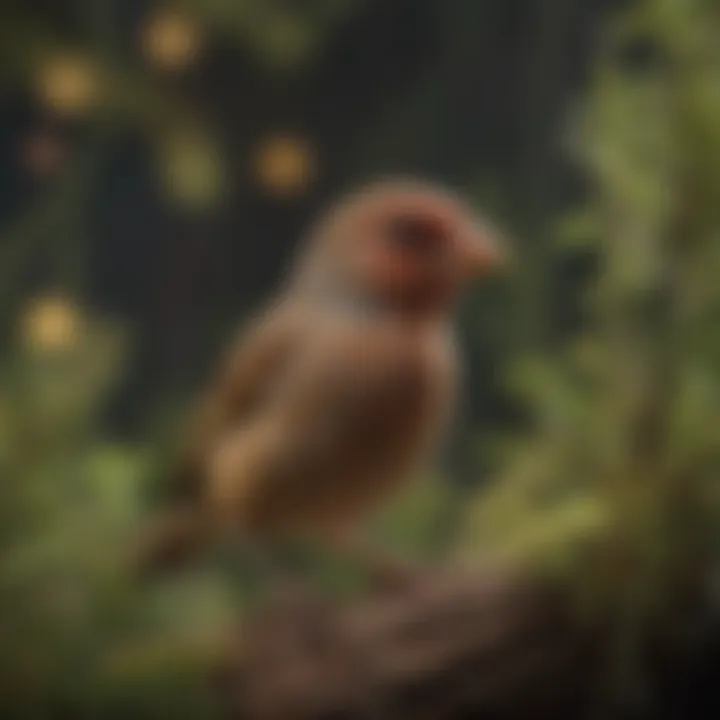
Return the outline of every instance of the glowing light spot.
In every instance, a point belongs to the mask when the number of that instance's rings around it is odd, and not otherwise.
[[[302,137],[288,136],[272,136],[261,142],[256,151],[255,164],[256,173],[259,184],[272,194],[282,196],[296,196],[305,193],[315,179],[317,171],[315,154],[310,144]]]
[[[202,34],[197,24],[189,17],[178,11],[172,10],[163,10],[154,15],[147,23],[143,29],[141,39],[142,52],[150,62],[160,69],[174,71],[183,69],[191,65],[197,58],[201,51],[203,43]]]
[[[49,295],[32,300],[25,310],[21,319],[21,330],[23,339],[26,345],[34,350],[47,352],[70,349],[77,342],[81,334],[83,322],[78,307],[69,298],[58,295]]]
[[[90,61],[81,55],[64,54],[51,57],[38,69],[36,81],[36,90],[40,101],[50,110],[60,115],[82,115],[88,112],[98,101],[99,87],[97,72]]]

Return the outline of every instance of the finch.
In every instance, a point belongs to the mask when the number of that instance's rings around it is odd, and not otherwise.
[[[178,469],[178,499],[155,524],[142,544],[141,565],[153,571],[177,566],[214,536],[227,532],[256,539],[296,536],[334,544],[356,536],[367,516],[382,505],[435,452],[452,415],[458,372],[458,355],[451,325],[458,300],[472,278],[485,276],[503,264],[504,253],[497,235],[458,198],[443,190],[415,181],[382,181],[369,186],[338,202],[311,230],[296,259],[286,285],[230,349],[190,419],[191,426]]]

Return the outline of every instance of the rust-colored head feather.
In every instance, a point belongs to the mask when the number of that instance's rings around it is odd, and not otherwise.
[[[448,305],[461,289],[469,276],[486,273],[503,259],[498,235],[476,217],[469,205],[446,191],[430,185],[414,181],[397,180],[376,183],[340,202],[315,227],[303,252],[296,283],[303,288],[352,295],[358,298],[383,303],[390,308],[424,309],[428,311],[449,311]]]

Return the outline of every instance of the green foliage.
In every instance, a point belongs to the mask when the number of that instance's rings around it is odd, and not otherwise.
[[[90,714],[117,712],[119,707],[133,716],[154,716],[160,706],[176,717],[206,716],[207,704],[202,688],[202,676],[229,620],[230,606],[226,586],[214,576],[197,576],[168,588],[144,589],[136,587],[126,575],[132,540],[143,517],[143,493],[155,461],[147,449],[102,441],[98,431],[98,413],[121,373],[126,340],[111,324],[92,322],[80,334],[69,336],[61,347],[18,346],[3,371],[1,391],[0,568],[0,713],[45,713],[50,708]]]
[[[610,32],[572,145],[592,184],[585,204],[560,224],[558,253],[591,253],[598,259],[598,274],[582,301],[584,330],[561,348],[520,363],[510,371],[509,385],[534,411],[535,424],[529,438],[513,445],[496,483],[471,512],[462,553],[506,552],[517,558],[552,566],[557,560],[597,610],[613,614],[619,624],[609,640],[614,680],[639,689],[637,658],[649,629],[667,617],[677,599],[700,582],[712,553],[717,551],[717,528],[720,523],[717,485],[720,469],[720,360],[718,353],[720,242],[720,54],[717,6],[701,0],[647,0],[622,16]]]
[[[713,278],[720,268],[717,191],[720,180],[720,52],[717,45],[717,17],[708,3],[650,0],[622,17],[609,35],[573,146],[593,184],[586,204],[560,225],[560,253],[595,252],[599,263],[597,277],[583,301],[587,321],[581,334],[553,354],[520,363],[511,372],[510,387],[531,401],[536,421],[532,439],[515,447],[490,495],[481,499],[468,531],[481,544],[515,538],[540,510],[570,504],[570,518],[583,517],[579,509],[592,500],[598,508],[587,516],[590,530],[598,517],[610,512],[614,542],[628,559],[628,571],[647,597],[672,597],[672,589],[709,537],[708,527],[718,519],[707,492],[720,467],[720,367],[717,344],[720,292]],[[577,513],[572,510],[573,497],[579,497]]]
[[[436,536],[439,511],[448,500],[442,483],[439,478],[426,477],[409,486],[392,505],[385,510],[378,519],[373,534],[381,545],[394,551],[414,557],[426,557],[435,551],[437,540]]]

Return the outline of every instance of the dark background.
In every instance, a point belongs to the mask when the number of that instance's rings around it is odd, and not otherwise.
[[[227,185],[212,211],[198,212],[175,204],[157,185],[156,163],[142,118],[114,118],[111,141],[98,151],[89,149],[89,121],[53,119],[22,83],[6,92],[0,118],[3,144],[2,213],[7,226],[23,211],[30,212],[42,189],[28,173],[18,149],[30,131],[48,126],[68,142],[71,159],[85,152],[101,153],[100,168],[76,201],[84,215],[83,268],[64,271],[42,251],[29,255],[15,283],[19,293],[57,283],[68,284],[63,275],[79,275],[85,302],[132,321],[136,352],[130,376],[110,416],[115,431],[145,430],[148,411],[169,394],[187,392],[197,383],[232,322],[271,295],[280,282],[303,229],[321,208],[344,192],[381,175],[418,175],[472,194],[532,254],[541,237],[544,223],[572,199],[575,186],[561,142],[572,106],[587,79],[603,16],[613,3],[600,0],[579,4],[569,0],[496,2],[411,0],[351,2],[328,34],[318,38],[314,57],[291,67],[269,65],[225,28],[211,26],[203,51],[186,70],[169,78],[144,67],[137,39],[152,10],[149,2],[92,3],[6,2],[4,29],[12,55],[20,27],[28,34],[41,27],[54,42],[99,46],[121,67],[142,73],[152,89],[177,95],[204,119],[226,159]],[[257,183],[251,161],[253,148],[271,133],[291,133],[306,138],[317,158],[317,176],[297,197],[277,197]],[[267,3],[313,21],[314,3]],[[61,239],[56,236],[45,241],[60,252]]]

